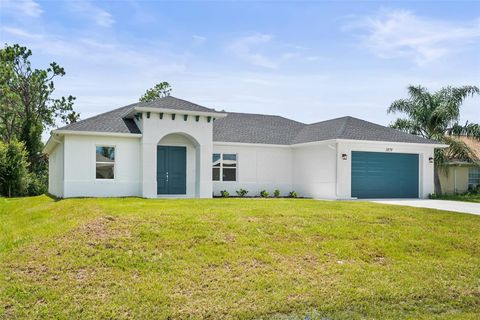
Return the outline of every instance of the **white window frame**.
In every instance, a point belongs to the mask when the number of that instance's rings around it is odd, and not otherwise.
[[[212,155],[212,161],[213,159],[213,155],[215,154],[219,154],[220,156],[220,166],[214,167],[213,164],[213,160],[212,163],[212,167],[211,165],[212,171],[212,181],[215,182],[238,182],[238,168],[239,158],[238,153],[227,152],[221,153],[223,152],[213,152]],[[224,167],[227,169],[235,169],[235,180],[231,181],[224,181],[223,178],[223,168],[224,170],[223,161],[223,156],[224,154],[231,155],[235,155],[236,158],[235,167]],[[219,176],[219,180],[213,180],[213,169],[217,167],[220,171]]]
[[[115,181],[117,178],[116,166],[117,152],[117,147],[116,145],[102,144],[97,144],[95,145],[94,158],[94,176],[96,181],[103,182]],[[113,162],[109,162],[97,161],[96,158],[96,151],[97,147],[113,147],[114,149],[114,160]],[[111,179],[103,179],[97,178],[96,169],[97,171],[97,163],[101,163],[100,164],[104,163],[111,164],[113,163],[113,171],[114,177]]]

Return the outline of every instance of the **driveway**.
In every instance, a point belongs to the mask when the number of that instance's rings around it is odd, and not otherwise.
[[[480,215],[480,203],[465,202],[457,201],[441,200],[419,199],[386,199],[384,200],[372,200],[372,202],[386,204],[408,206],[424,208],[428,208],[442,210],[473,214]]]

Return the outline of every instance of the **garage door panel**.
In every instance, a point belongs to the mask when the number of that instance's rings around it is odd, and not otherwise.
[[[352,197],[363,198],[418,198],[418,186],[419,168],[418,170],[419,159],[418,154],[386,153],[376,152],[366,152],[352,151],[352,167],[351,174],[352,190],[351,188]]]

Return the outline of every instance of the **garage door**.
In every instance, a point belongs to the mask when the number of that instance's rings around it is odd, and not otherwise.
[[[371,152],[362,152],[352,151],[351,193],[352,197],[363,198],[418,198],[419,194],[418,180],[419,174],[419,161],[418,154],[391,153]]]

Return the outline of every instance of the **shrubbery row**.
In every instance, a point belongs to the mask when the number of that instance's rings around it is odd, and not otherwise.
[[[238,197],[245,197],[248,193],[248,191],[242,188],[238,190],[236,190],[236,192]],[[270,194],[267,190],[263,190],[258,194],[263,198],[268,198]],[[227,190],[223,190],[221,191],[220,192],[220,196],[226,198],[230,196],[230,194]],[[279,189],[275,189],[273,193],[274,198],[279,198],[281,194],[280,190]],[[298,196],[297,192],[295,191],[290,191],[288,197],[293,198],[297,198]]]

